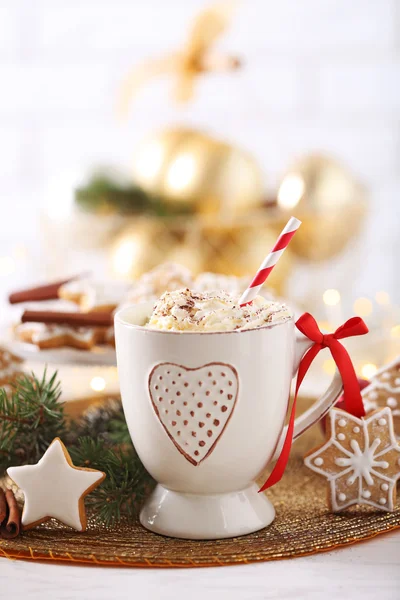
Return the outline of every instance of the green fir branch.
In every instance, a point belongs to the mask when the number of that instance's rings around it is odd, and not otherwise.
[[[143,501],[154,487],[154,482],[143,466],[131,442],[121,403],[117,400],[110,400],[103,406],[90,408],[79,421],[69,422],[65,417],[63,403],[59,402],[61,391],[56,371],[49,379],[45,370],[40,380],[34,375],[23,377],[18,380],[11,395],[7,395],[5,389],[0,389],[0,472],[4,472],[9,466],[37,463],[55,437],[61,437],[66,444],[75,465],[101,470],[107,474],[105,481],[88,496],[86,502],[95,518],[110,526],[124,517],[134,518]]]
[[[3,471],[11,465],[31,464],[38,461],[53,439],[63,435],[66,431],[63,404],[59,402],[61,392],[56,373],[48,380],[46,370],[40,380],[34,375],[19,378],[10,396],[4,389],[0,389],[0,470]]]
[[[145,499],[154,486],[154,482],[141,463],[132,444],[124,448],[105,448],[102,442],[88,437],[78,439],[78,445],[69,449],[73,462],[89,468],[99,469],[105,472],[107,476],[102,485],[97,488],[88,496],[87,503],[93,510],[98,519],[109,525],[120,520],[122,516],[134,517]]]

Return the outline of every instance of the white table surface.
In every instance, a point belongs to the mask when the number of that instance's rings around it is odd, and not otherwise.
[[[15,600],[116,600],[124,598],[151,600],[255,600],[264,599],[295,600],[312,599],[341,600],[400,600],[400,531],[394,531],[371,540],[333,551],[303,558],[231,567],[192,569],[130,569],[75,566],[0,559],[0,598],[7,596]]]

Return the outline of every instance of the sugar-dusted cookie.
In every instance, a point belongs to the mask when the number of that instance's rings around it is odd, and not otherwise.
[[[81,279],[68,282],[61,286],[58,293],[60,298],[69,301],[76,303],[82,311],[87,312],[96,311],[103,312],[107,311],[111,312],[120,304],[124,296],[129,288],[128,284],[121,282],[104,282],[87,279]]]
[[[59,306],[65,310],[25,310],[20,318],[20,323],[14,326],[14,333],[17,338],[24,342],[36,345],[40,349],[60,348],[65,346],[85,350],[89,350],[100,344],[108,344],[113,345],[113,336],[111,330],[112,317],[111,313],[95,311],[84,313],[78,310],[75,305],[71,311],[71,304],[59,299]],[[53,303],[50,308],[55,308]]]
[[[372,379],[370,384],[362,391],[362,395],[366,412],[387,406],[392,411],[395,433],[398,439],[400,439],[400,357],[397,357],[394,361],[378,371]]]
[[[328,480],[329,486],[328,497],[332,512],[339,512],[354,504],[366,504],[382,510],[393,511],[396,499],[396,482],[400,475],[400,446],[395,438],[392,413],[387,406],[361,419],[354,417],[339,409],[331,409],[327,421],[327,441],[321,446],[309,452],[305,458],[305,465]]]
[[[86,527],[86,518],[84,502],[84,497],[99,485],[105,478],[105,473],[92,469],[75,467],[72,462],[67,450],[59,438],[55,438],[51,444],[37,464],[11,467],[6,471],[10,477],[23,491],[25,499],[21,522],[24,529],[29,529],[52,518],[54,518],[79,531],[84,531]]]
[[[24,375],[24,371],[22,365],[23,362],[21,358],[10,352],[7,349],[0,347],[0,388],[5,388],[7,392],[11,390],[12,384],[20,377]]]
[[[115,333],[114,326],[111,326],[105,330],[103,343],[115,347]]]
[[[98,344],[105,343],[105,339],[107,328],[99,327],[78,327],[76,328],[64,325],[52,325],[41,323],[20,323],[15,328],[15,335],[22,341],[34,344],[41,349],[57,348],[65,346],[85,350],[89,350]]]

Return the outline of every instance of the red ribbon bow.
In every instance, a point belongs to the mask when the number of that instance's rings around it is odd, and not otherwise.
[[[272,472],[264,485],[260,488],[259,492],[263,491],[279,482],[283,475],[289,458],[293,437],[296,403],[299,389],[304,378],[315,357],[323,348],[329,348],[341,376],[343,384],[343,392],[346,411],[359,418],[365,415],[364,407],[356,374],[349,354],[339,340],[349,337],[367,334],[369,329],[360,317],[354,317],[348,320],[333,333],[324,335],[319,329],[317,323],[311,314],[305,312],[296,323],[296,328],[314,343],[301,360],[298,371],[294,399],[291,411],[287,432],[281,453]]]

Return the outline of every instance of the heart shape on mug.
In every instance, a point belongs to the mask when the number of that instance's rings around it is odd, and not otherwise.
[[[214,362],[195,368],[190,368],[172,363],[162,363],[153,368],[149,376],[149,393],[154,410],[166,432],[181,454],[191,463],[196,466],[209,456],[220,439],[233,412],[238,394],[238,375],[236,370],[233,366],[223,363]]]

